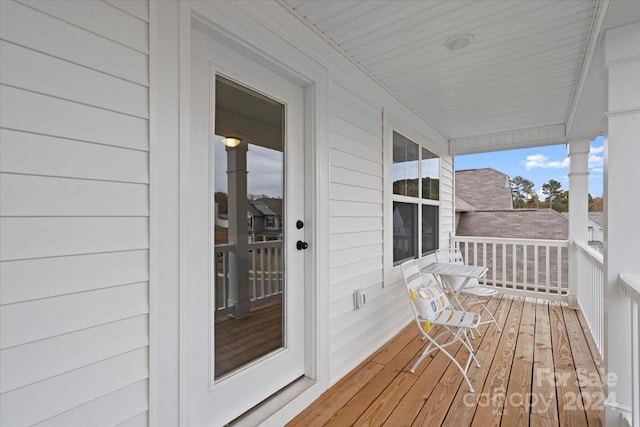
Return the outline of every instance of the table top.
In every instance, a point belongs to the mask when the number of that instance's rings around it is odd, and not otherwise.
[[[463,277],[478,278],[482,278],[486,273],[489,267],[477,266],[470,266],[462,264],[446,263],[435,263],[435,262],[424,266],[420,269],[422,273],[429,273],[441,275],[459,276]]]

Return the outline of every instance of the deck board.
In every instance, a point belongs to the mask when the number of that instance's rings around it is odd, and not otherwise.
[[[603,414],[600,406],[591,404],[589,399],[602,391],[602,383],[597,381],[585,382],[584,378],[599,378],[598,365],[593,357],[588,336],[582,327],[577,312],[560,303],[506,296],[493,297],[488,306],[502,327],[502,333],[497,332],[495,325],[485,325],[481,336],[471,340],[482,367],[477,368],[472,364],[468,374],[477,393],[470,394],[462,377],[450,360],[439,351],[424,360],[413,375],[409,370],[423,349],[418,329],[413,322],[325,393],[287,425],[292,426],[344,426],[348,425],[379,426],[466,426],[470,425],[535,426],[602,426]],[[466,361],[466,350],[461,346],[452,346],[452,352],[460,363]]]

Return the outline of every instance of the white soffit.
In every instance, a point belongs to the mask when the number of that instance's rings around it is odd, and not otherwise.
[[[344,0],[330,1],[284,0],[307,24],[315,28],[445,136],[450,139],[502,133],[508,131],[548,127],[566,123],[572,104],[598,2],[592,0],[528,1],[414,1],[396,0],[362,1]],[[449,50],[444,44],[450,37],[462,33],[473,34],[473,42],[461,50]]]

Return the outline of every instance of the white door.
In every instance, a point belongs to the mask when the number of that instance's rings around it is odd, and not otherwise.
[[[187,180],[181,187],[188,188],[181,202],[187,231],[183,246],[182,263],[186,279],[187,301],[183,306],[186,323],[185,359],[187,379],[185,402],[189,425],[221,425],[234,419],[304,374],[304,194],[303,88],[197,30],[192,30],[192,59],[190,144],[183,153],[188,165]]]

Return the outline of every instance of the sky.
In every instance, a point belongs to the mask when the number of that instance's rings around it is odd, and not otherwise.
[[[569,182],[568,178],[569,166],[568,150],[565,144],[558,145],[467,155],[455,156],[455,170],[477,169],[490,167],[506,174],[511,178],[521,176],[533,182],[535,190],[541,195],[542,185],[552,179],[559,181],[562,185],[563,190],[569,190]],[[603,137],[599,136],[592,141],[589,156],[589,193],[594,197],[601,197],[603,192]],[[544,196],[541,196],[540,200],[544,200]]]

